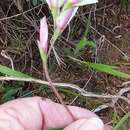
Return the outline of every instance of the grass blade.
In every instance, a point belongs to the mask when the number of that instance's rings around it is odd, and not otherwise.
[[[28,77],[29,79],[30,76],[21,72],[14,70],[11,69],[11,68],[1,65],[0,66],[0,73],[10,76],[17,77],[25,78]]]
[[[122,72],[116,69],[118,68],[116,66],[112,66],[103,64],[94,63],[82,61],[72,57],[70,57],[71,59],[79,63],[83,64],[87,67],[91,68],[95,70],[109,74],[115,76],[122,78],[125,78],[130,79],[130,75],[126,73]]]
[[[80,53],[79,52],[80,50],[84,48],[86,47],[84,46],[88,46],[93,47],[95,46],[95,42],[91,40],[89,40],[85,37],[81,38],[81,39],[77,45],[76,44],[76,48],[74,54]]]
[[[114,130],[119,130],[119,128],[121,128],[128,119],[129,117],[130,119],[130,110],[117,124],[113,129]]]
[[[98,71],[102,72],[115,76],[123,78],[128,78],[129,80],[130,76],[130,75],[115,69],[117,67],[115,67],[108,65],[95,63],[85,62],[83,62],[86,66],[94,69]]]

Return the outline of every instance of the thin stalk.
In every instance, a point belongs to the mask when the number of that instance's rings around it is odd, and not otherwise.
[[[65,108],[68,112],[72,118],[73,121],[77,120],[76,119],[72,113],[68,108],[64,102],[61,96],[58,92],[58,91],[54,85],[49,75],[48,66],[47,67],[47,62],[44,62],[43,65],[44,71],[47,79],[50,84],[51,87],[53,91],[59,100],[60,102]]]
[[[54,45],[57,39],[60,34],[55,31],[55,33],[50,41],[51,45],[47,54],[47,60],[49,56],[51,52],[51,51],[54,47]]]

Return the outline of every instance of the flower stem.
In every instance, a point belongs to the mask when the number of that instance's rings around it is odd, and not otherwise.
[[[47,62],[44,62],[43,65],[44,71],[47,79],[50,84],[51,87],[53,91],[59,100],[60,102],[65,108],[68,112],[72,118],[73,121],[77,120],[76,119],[72,113],[66,105],[63,100],[61,96],[56,88],[53,83],[49,75],[48,69]]]

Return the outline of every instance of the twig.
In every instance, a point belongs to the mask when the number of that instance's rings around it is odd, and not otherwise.
[[[41,5],[35,6],[35,7],[28,10],[22,13],[17,14],[12,16],[1,18],[0,21],[8,20],[14,18],[25,14],[39,7],[43,5],[44,4],[39,4]]]
[[[102,98],[111,99],[121,99],[125,101],[129,104],[130,104],[130,100],[127,98],[123,96],[117,95],[99,95],[89,92],[86,93],[86,91],[81,93],[83,96],[90,97]]]
[[[73,84],[63,83],[53,83],[54,86],[59,87],[70,88],[75,90],[79,92],[82,96],[89,97],[101,98],[108,99],[116,99],[114,98],[118,99],[117,98],[121,99],[125,101],[129,104],[130,104],[130,100],[127,98],[123,96],[117,95],[103,95],[105,94],[101,95],[90,92],[88,92],[82,89],[78,86]],[[50,85],[50,84],[49,82],[38,79],[28,78],[24,78],[10,77],[0,77],[0,81],[17,81],[32,82],[42,84]]]
[[[92,29],[99,35],[104,37],[104,40],[107,42],[116,49],[125,57],[128,59],[128,56],[119,48],[106,38],[105,35],[102,34],[93,27],[91,26],[90,25],[91,29]]]
[[[127,92],[130,91],[130,87],[126,87],[128,88],[123,88],[119,91],[117,95],[121,96],[122,95]],[[114,99],[113,101],[113,105],[118,101],[118,97],[117,99]]]
[[[125,81],[127,82],[123,82],[121,86],[125,86],[130,84],[130,81]]]
[[[5,50],[2,50],[1,53],[2,56],[10,61],[12,69],[14,70],[14,64],[12,59]]]

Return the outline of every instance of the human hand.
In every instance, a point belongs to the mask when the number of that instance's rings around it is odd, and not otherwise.
[[[55,103],[48,99],[43,100],[39,97],[34,97],[32,98],[26,98],[14,100],[6,103],[0,106],[0,130],[43,130],[49,128],[64,128],[64,130],[110,130],[112,129],[107,126],[104,126],[103,122],[93,113],[85,109],[73,106],[68,106],[68,107],[73,114],[77,120],[73,122],[72,118],[71,117],[64,107],[62,105]]]

